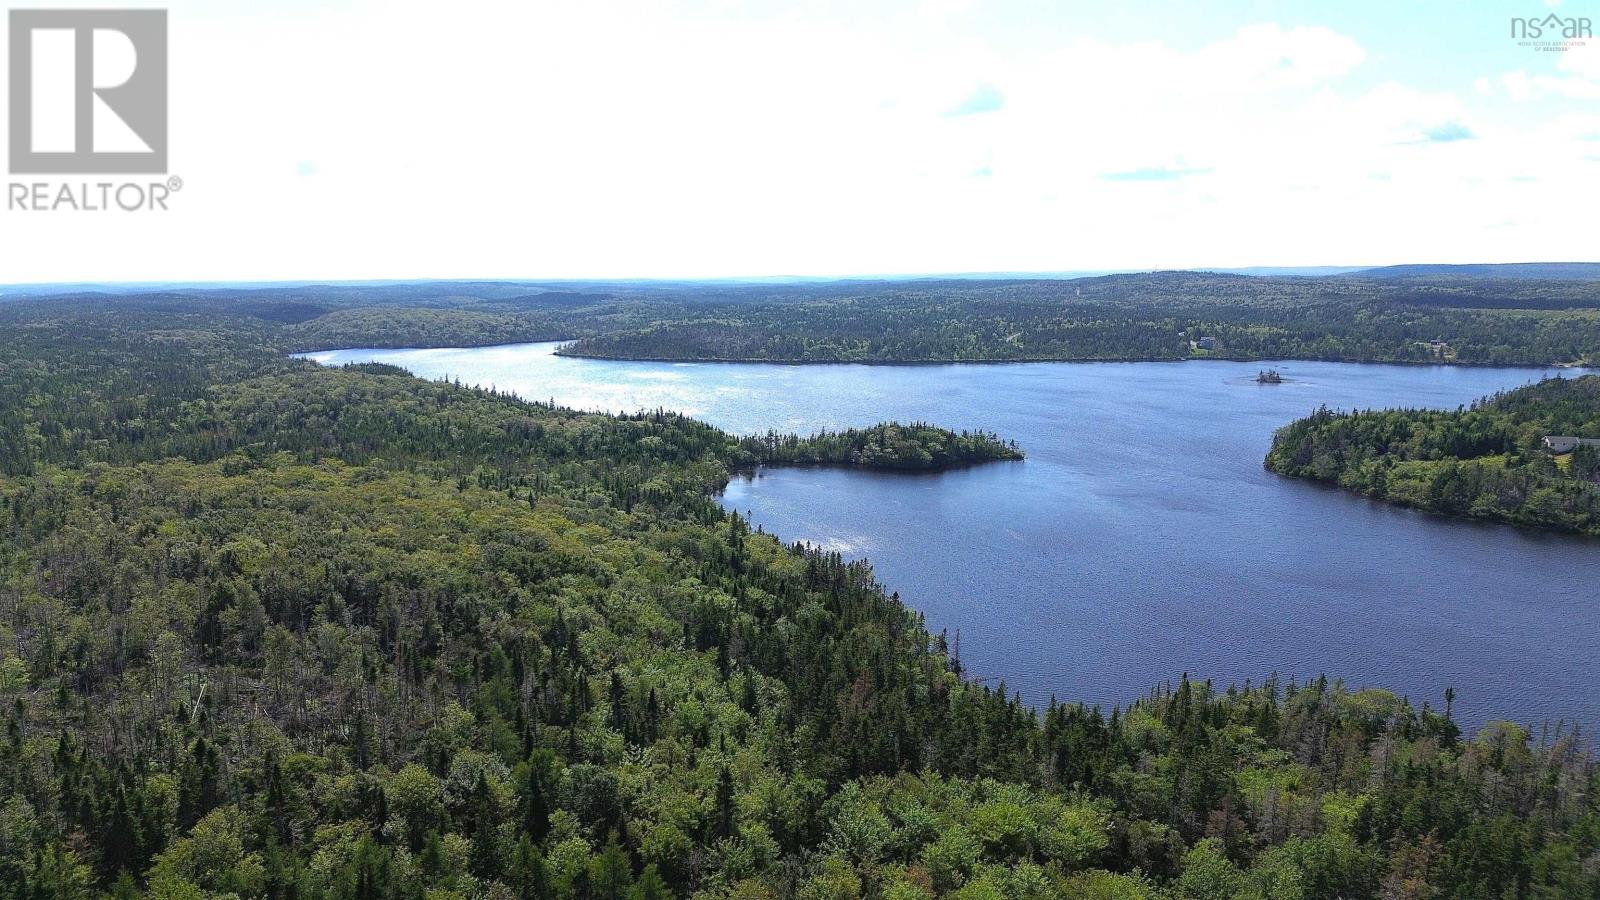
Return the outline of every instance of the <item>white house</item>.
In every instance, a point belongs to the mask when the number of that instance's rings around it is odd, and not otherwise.
[[[1600,446],[1600,439],[1581,438],[1570,436],[1545,436],[1542,443],[1545,448],[1553,453],[1560,454],[1569,452],[1579,446]]]

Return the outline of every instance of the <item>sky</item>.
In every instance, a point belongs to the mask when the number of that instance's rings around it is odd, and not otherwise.
[[[184,182],[165,212],[0,211],[0,282],[484,278],[670,278],[1594,260],[1600,257],[1600,41],[1553,53],[1521,45],[1511,35],[1512,16],[1600,16],[1600,2],[1534,0],[1161,3],[1065,0],[848,0],[787,3],[503,0],[178,0],[156,5],[170,10],[170,172]],[[25,0],[29,8],[80,8],[82,1]]]

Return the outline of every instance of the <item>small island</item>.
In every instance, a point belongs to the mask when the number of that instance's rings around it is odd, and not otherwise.
[[[991,433],[968,431],[957,432],[920,422],[907,425],[889,421],[869,428],[819,432],[808,437],[774,432],[742,439],[740,444],[755,463],[763,465],[832,465],[899,471],[938,471],[996,461],[1024,459],[1024,454],[1014,441],[1004,440]]]
[[[1267,369],[1259,372],[1256,381],[1259,384],[1269,384],[1274,385],[1283,383],[1284,379],[1279,371],[1275,369]]]

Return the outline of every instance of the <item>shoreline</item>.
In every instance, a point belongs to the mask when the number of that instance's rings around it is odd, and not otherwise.
[[[1214,355],[1181,357],[1022,357],[1003,359],[916,359],[894,360],[725,358],[691,358],[616,356],[571,352],[559,347],[552,355],[572,359],[585,359],[614,362],[632,362],[702,364],[765,364],[791,366],[827,365],[898,366],[987,365],[1054,363],[1081,364],[1106,363],[1160,363],[1227,362],[1263,363],[1274,362],[1312,362],[1429,367],[1492,369],[1542,368],[1581,371],[1600,369],[1600,362],[1592,365],[1574,362],[1519,362],[1497,363],[1352,358],[1348,357],[1271,357]]]
[[[908,467],[874,466],[855,463],[807,462],[782,463],[760,462],[728,468],[729,481],[736,477],[751,479],[758,477],[764,469],[782,470],[803,469],[828,470],[839,470],[900,476],[937,475],[996,464],[1026,462],[1026,455],[1012,458],[980,459],[933,467]],[[717,493],[725,490],[726,484]]]
[[[315,354],[368,350],[391,352],[434,350],[483,350],[545,344],[561,344],[550,355],[567,359],[638,363],[805,366],[837,365],[922,367],[955,365],[994,366],[1048,363],[1083,364],[1188,363],[1194,362],[1279,363],[1305,362],[1472,369],[1550,369],[1581,372],[1600,371],[1600,362],[1589,364],[1578,362],[1458,362],[1338,357],[1266,357],[1244,356],[1164,357],[1023,357],[1003,359],[921,359],[887,360],[653,357],[645,356],[616,356],[569,352],[564,347],[573,341],[557,339],[519,341],[496,343],[381,347],[373,346],[355,346],[283,351],[291,358],[306,359]]]

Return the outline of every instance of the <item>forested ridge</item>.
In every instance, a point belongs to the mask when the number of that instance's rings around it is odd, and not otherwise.
[[[592,357],[807,362],[838,361],[872,362],[1073,360],[1298,359],[1479,364],[1550,364],[1600,359],[1600,281],[1436,276],[1401,279],[1267,277],[1186,272],[1162,272],[1057,281],[916,282],[857,288],[856,294],[811,296],[653,307],[654,317],[642,323],[615,317],[596,333],[573,331],[576,340],[561,352]]]
[[[382,364],[330,369],[291,359],[282,321],[237,308],[53,302],[0,304],[0,897],[17,898],[1047,898],[1600,897],[1600,816],[1587,744],[1569,731],[1497,724],[1463,737],[1449,710],[1322,678],[1226,687],[1180,676],[1123,708],[1027,707],[1004,687],[966,682],[952,646],[876,582],[868,565],[781,542],[720,509],[713,494],[751,454],[736,438],[672,413],[596,416],[412,376]]]
[[[467,282],[183,289],[130,294],[102,293],[24,301],[31,304],[115,305],[179,313],[220,311],[257,320],[283,348],[302,351],[355,347],[478,346],[529,341],[565,341],[564,354],[625,359],[797,362],[992,362],[1042,360],[1311,359],[1485,365],[1539,365],[1600,362],[1600,268],[1576,265],[1532,265],[1516,267],[1401,267],[1321,277],[1254,276],[1199,272],[1162,272],[1069,279],[938,279],[791,283],[683,282]]]
[[[1555,454],[1542,445],[1545,435],[1600,438],[1600,375],[1575,378],[1555,378],[1481,399],[1458,411],[1396,410],[1337,412],[1323,409],[1278,431],[1266,460],[1267,468],[1282,474],[1310,478],[1399,504],[1450,515],[1502,521],[1525,526],[1600,535],[1600,455],[1593,446],[1579,446],[1569,453]]]

